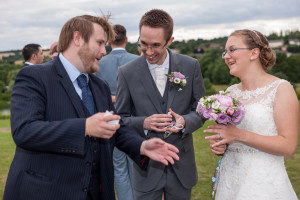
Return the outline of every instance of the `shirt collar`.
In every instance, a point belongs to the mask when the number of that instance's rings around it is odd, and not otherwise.
[[[25,64],[31,65],[35,65],[34,64],[26,61]]]
[[[146,60],[149,68],[151,70],[157,67],[165,68],[168,69],[169,67],[169,53],[166,49],[167,54],[166,58],[162,65],[152,64],[150,64],[147,60],[146,58]]]
[[[121,47],[117,47],[117,48],[112,49],[112,51],[119,50],[125,50],[125,49]]]
[[[83,74],[87,77],[87,81],[89,81],[89,78],[87,73],[80,73],[80,71],[72,64],[62,55],[62,53],[59,54],[59,59],[60,59],[70,78],[72,82],[73,83],[78,77],[79,76],[82,74]]]

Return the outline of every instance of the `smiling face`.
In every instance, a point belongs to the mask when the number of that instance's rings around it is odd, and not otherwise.
[[[155,28],[148,26],[142,26],[140,32],[140,38],[141,50],[150,64],[155,64],[162,65],[166,57],[166,50],[171,44],[173,40],[173,38],[169,39],[168,43],[165,38],[165,33],[163,28]]]
[[[241,73],[245,73],[248,69],[249,64],[250,66],[251,56],[251,50],[247,49],[248,48],[246,44],[244,43],[243,36],[236,36],[234,35],[229,37],[226,43],[225,50],[227,52],[224,57],[225,63],[226,63],[230,70],[230,74],[235,76],[240,77]],[[233,50],[236,48],[244,48],[246,49],[239,49]]]
[[[106,53],[105,45],[107,41],[107,37],[105,32],[101,26],[97,24],[93,23],[94,30],[88,42],[83,44],[79,50],[78,55],[81,61],[84,68],[84,72],[90,74],[94,73],[94,72],[98,71],[98,62]]]

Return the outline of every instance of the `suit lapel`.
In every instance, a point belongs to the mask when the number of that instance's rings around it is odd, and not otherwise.
[[[75,109],[78,114],[79,117],[86,117],[85,114],[83,104],[80,98],[75,89],[73,84],[70,79],[65,69],[57,55],[55,66],[57,71],[57,72],[59,80],[62,86],[67,94]]]
[[[175,96],[176,90],[176,89],[172,87],[172,86],[169,82],[168,80],[168,96],[167,105],[167,109],[168,111],[170,107],[171,109],[171,105]],[[169,73],[179,70],[178,65],[178,63],[171,51],[168,49],[169,54],[170,58],[169,67]]]
[[[140,65],[142,65],[138,68],[139,72],[139,75],[140,81],[149,98],[153,104],[157,111],[157,113],[163,113],[159,99],[161,98],[161,96],[157,88],[156,87],[155,83],[149,69],[148,65],[144,56],[142,56],[142,61]]]

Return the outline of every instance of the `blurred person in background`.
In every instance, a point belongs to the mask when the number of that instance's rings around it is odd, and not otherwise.
[[[42,64],[44,59],[43,53],[41,47],[42,46],[38,44],[34,44],[33,43],[25,45],[23,49],[22,50],[22,54],[24,58],[25,62],[25,66],[37,64]]]
[[[54,59],[57,55],[58,57],[58,49],[57,51],[58,42],[54,42],[50,47],[50,55],[51,59]]]

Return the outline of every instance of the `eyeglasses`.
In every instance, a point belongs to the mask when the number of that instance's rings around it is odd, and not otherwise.
[[[227,53],[230,55],[232,54],[237,50],[243,49],[247,49],[250,50],[250,48],[229,48],[229,50],[225,50],[222,54],[222,58],[224,58]]]
[[[159,49],[159,48],[163,49],[167,44],[169,40],[169,39],[167,40],[163,46],[161,44],[157,43],[153,44],[154,45],[149,45],[145,43],[140,41],[140,37],[139,36],[137,43],[138,48],[140,48],[142,50],[147,50],[148,48],[153,50],[154,49]]]

